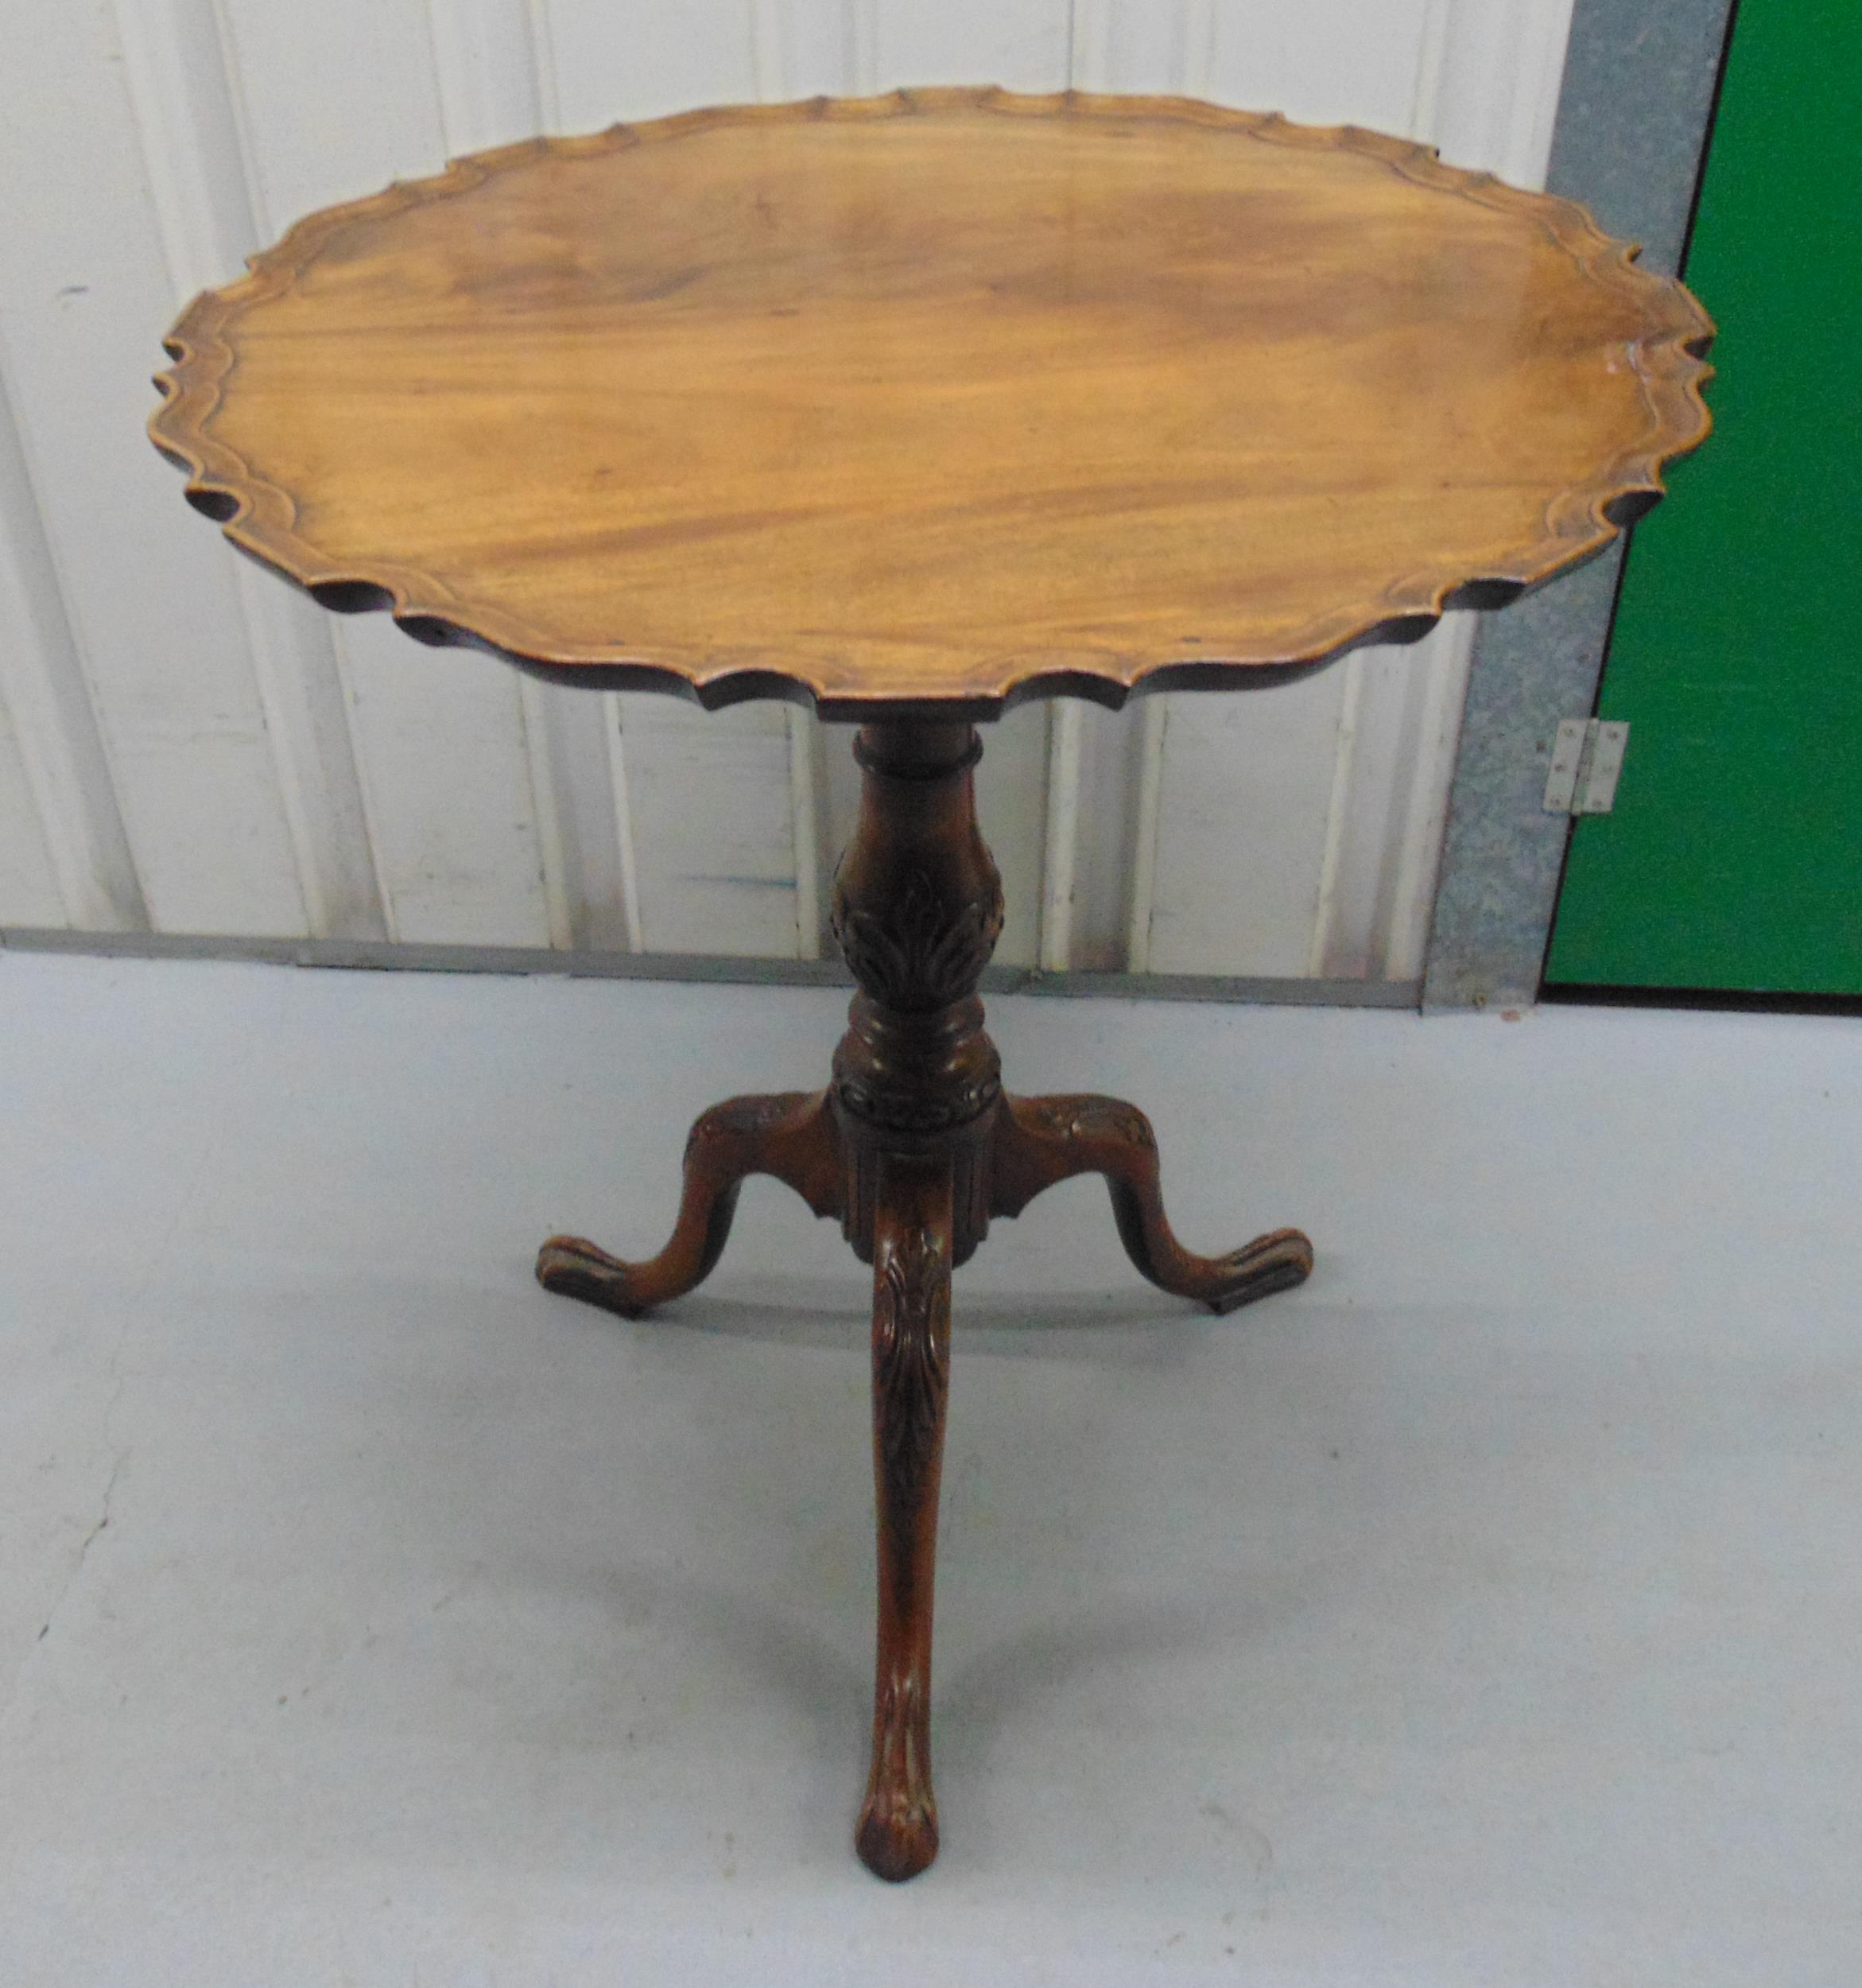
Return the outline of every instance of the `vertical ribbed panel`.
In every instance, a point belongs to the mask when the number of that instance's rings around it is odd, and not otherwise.
[[[41,924],[102,931],[143,930],[149,922],[63,594],[14,421],[0,346],[0,923]]]
[[[314,936],[380,939],[386,934],[327,616],[310,603],[241,561],[233,577],[309,931]],[[197,291],[237,275],[242,260],[260,246],[242,131],[235,111],[218,18],[211,0],[116,0],[124,68],[176,309]]]
[[[819,949],[828,866],[849,825],[855,785],[844,730],[775,705],[709,715],[667,697],[584,694],[531,684],[488,657],[419,649],[378,616],[337,621],[240,563],[185,511],[141,433],[157,331],[188,290],[235,274],[239,257],[304,212],[535,130],[584,130],[699,103],[950,81],[1184,93],[1433,138],[1450,158],[1530,182],[1542,175],[1569,20],[1569,0],[321,0],[315,8],[246,6],[230,0],[117,0],[46,14],[0,72],[0,168],[33,195],[0,210],[0,923],[323,935],[807,957]],[[1420,958],[1466,666],[1466,628],[1448,627],[1419,650],[1371,652],[1271,695],[1146,699],[1123,715],[1067,703],[1022,709],[988,732],[979,798],[1009,892],[1005,964],[1406,978]]]
[[[69,639],[31,666],[59,678],[55,707],[76,722],[81,704],[91,707],[146,909],[159,929],[184,932],[305,934],[308,921],[230,557],[178,500],[175,475],[156,458],[142,431],[152,402],[147,378],[161,358],[156,338],[173,315],[175,297],[111,8],[91,5],[36,14],[31,33],[10,36],[0,72],[0,182],[13,192],[0,205],[0,263],[8,399]]]
[[[1418,648],[1361,652],[1307,681],[1256,697],[1168,697],[1146,722],[1131,887],[1130,964],[1154,971],[1406,979],[1420,969],[1466,677],[1470,619],[1456,615]],[[1473,0],[1402,0],[1371,9],[1355,0],[1309,0],[1301,7],[1187,5],[1154,11],[1133,1],[1114,15],[1110,45],[1150,78],[1173,58],[1179,87],[1247,107],[1276,107],[1313,122],[1356,122],[1441,143],[1447,157],[1532,184],[1542,181],[1569,25],[1569,0],[1525,0],[1502,8]]]

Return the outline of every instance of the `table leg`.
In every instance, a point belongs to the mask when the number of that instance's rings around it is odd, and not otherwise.
[[[630,1318],[691,1290],[715,1268],[729,1235],[742,1179],[752,1174],[770,1174],[790,1186],[820,1216],[840,1214],[843,1171],[837,1129],[824,1093],[742,1096],[712,1107],[695,1121],[687,1141],[681,1204],[672,1237],[657,1257],[633,1264],[615,1257],[584,1238],[559,1235],[548,1239],[539,1252],[535,1274],[545,1287]]]
[[[871,1772],[855,1840],[859,1857],[879,1876],[896,1882],[917,1874],[935,1858],[938,1839],[929,1747],[932,1630],[937,1512],[948,1375],[952,1216],[951,1167],[947,1161],[883,1158],[875,1238],[872,1384],[879,1574],[878,1632]]]
[[[1013,1217],[1046,1187],[1081,1173],[1096,1172],[1106,1178],[1121,1239],[1134,1266],[1149,1280],[1169,1292],[1200,1302],[1219,1314],[1302,1283],[1314,1260],[1311,1243],[1301,1232],[1290,1228],[1270,1232],[1220,1257],[1203,1257],[1186,1250],[1174,1238],[1161,1201],[1157,1141],[1149,1120],[1137,1107],[1110,1097],[1088,1094],[1027,1098],[1005,1096],[996,1120],[991,1163],[991,1214]]]

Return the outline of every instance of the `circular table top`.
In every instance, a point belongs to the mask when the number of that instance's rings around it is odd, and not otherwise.
[[[1659,495],[1663,461],[1703,439],[1709,318],[1680,285],[1643,270],[1575,204],[1443,166],[1428,149],[1352,128],[1316,129],[1183,100],[945,91],[703,112],[487,153],[298,223],[240,280],[196,299],[173,330],[152,436],[238,546],[337,608],[387,607],[417,636],[489,647],[543,674],[590,685],[677,688],[711,705],[771,693],[811,699],[832,716],[911,712],[988,717],[1025,695],[1061,692],[1117,705],[1134,689],[1274,681],[1368,640],[1414,639],[1449,605],[1493,606],[1593,553]]]

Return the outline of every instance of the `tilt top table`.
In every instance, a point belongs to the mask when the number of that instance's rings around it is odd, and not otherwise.
[[[1703,439],[1709,320],[1680,285],[1643,271],[1576,205],[1446,167],[1417,145],[1175,100],[940,90],[689,115],[577,139],[541,139],[454,161],[443,174],[311,216],[178,321],[151,434],[236,546],[339,611],[382,607],[424,642],[477,645],[555,682],[681,691],[708,707],[782,695],[859,724],[863,811],[833,884],[832,923],[859,989],[823,1091],[730,1100],[692,1128],[677,1228],[659,1256],[636,1264],[562,1236],[544,1244],[537,1272],[546,1287],[632,1318],[692,1288],[719,1260],[744,1176],[770,1173],[833,1218],[874,1272],[873,1382],[879,1600],[874,1747],[856,1846],[882,1877],[912,1876],[937,1847],[929,1744],[932,1598],[953,1268],[1049,1184],[1098,1172],[1132,1262],[1160,1287],[1221,1312],[1301,1282],[1313,1261],[1305,1237],[1283,1229],[1217,1258],[1186,1252],[1164,1217],[1154,1134],[1135,1107],[1098,1096],[1010,1096],[975,992],[1003,923],[1002,890],[973,809],[976,725],[1027,697],[1276,685],[1365,643],[1415,640],[1449,607],[1496,607],[1596,552],[1660,495],[1662,463]]]

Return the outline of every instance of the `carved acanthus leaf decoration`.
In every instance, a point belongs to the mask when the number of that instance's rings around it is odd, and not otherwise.
[[[1094,1095],[1061,1095],[1025,1100],[1022,1109],[1038,1129],[1053,1137],[1070,1140],[1111,1139],[1146,1150],[1155,1150],[1156,1139],[1148,1120],[1137,1107],[1113,1098]]]
[[[863,989],[880,1004],[900,1012],[924,1012],[948,1006],[972,992],[1000,935],[1005,910],[999,879],[991,870],[987,890],[979,896],[954,904],[922,868],[912,870],[896,895],[877,909],[851,905],[838,889],[832,905],[832,929],[848,964]]]
[[[908,1533],[938,1443],[948,1375],[950,1267],[946,1243],[933,1231],[921,1227],[884,1244],[877,1290],[874,1355],[875,1401],[886,1512],[894,1528]]]

